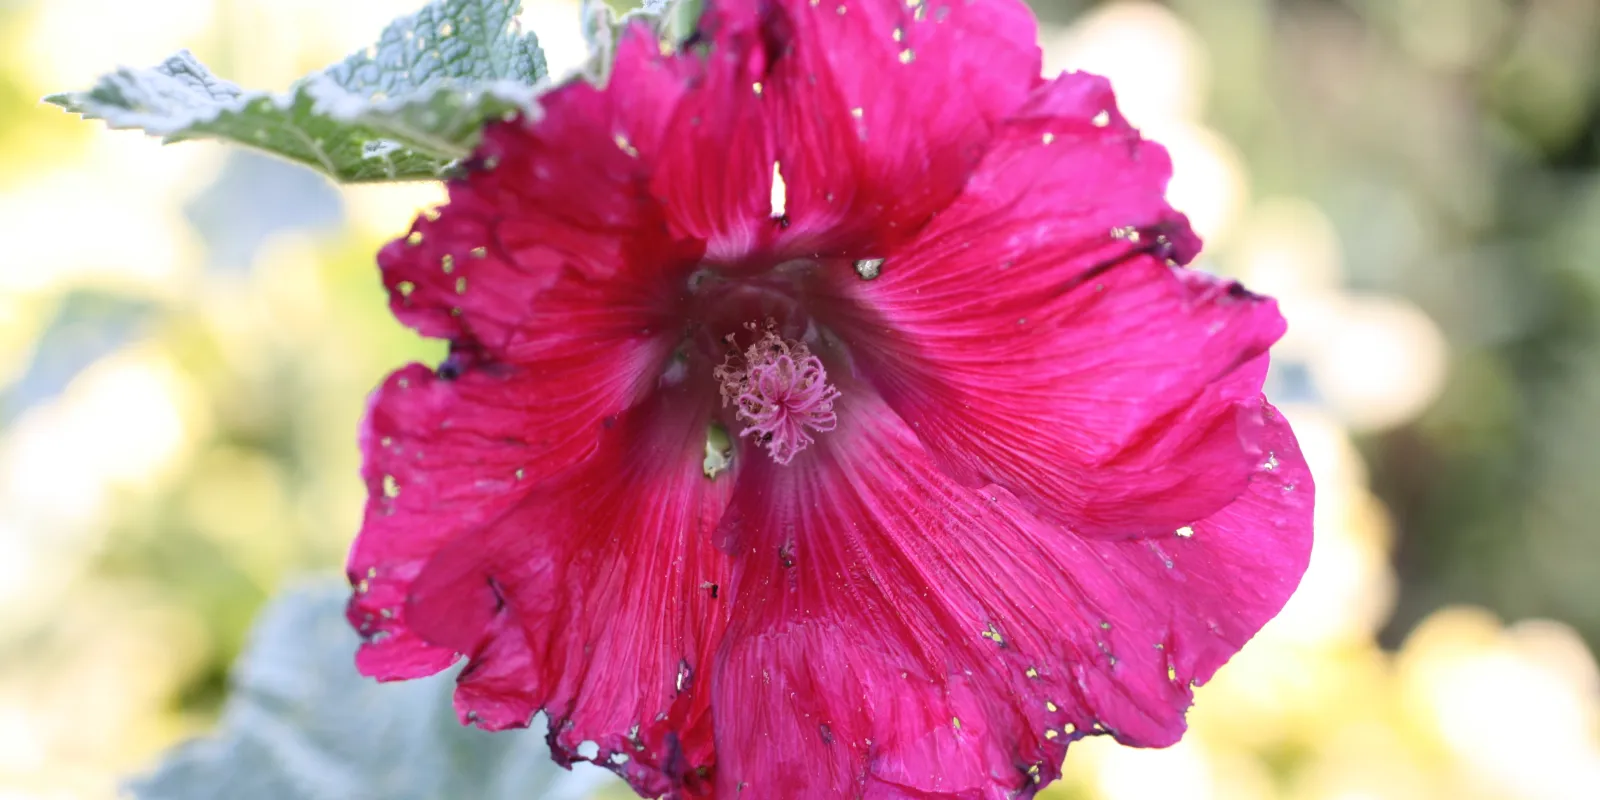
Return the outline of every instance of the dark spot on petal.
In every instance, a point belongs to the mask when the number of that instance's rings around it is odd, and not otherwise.
[[[822,740],[825,744],[830,745],[834,743],[834,736],[829,725],[825,723],[820,725],[819,732]]]
[[[662,767],[662,771],[668,776],[682,776],[691,771],[692,767],[684,751],[677,732],[669,730],[665,735],[663,744],[665,750]]]
[[[1236,300],[1259,300],[1260,296],[1248,290],[1240,283],[1235,282],[1228,285],[1227,293],[1229,297]]]
[[[506,605],[503,591],[497,580],[492,576],[487,576],[487,583],[493,593],[495,600],[495,613],[500,612]]]

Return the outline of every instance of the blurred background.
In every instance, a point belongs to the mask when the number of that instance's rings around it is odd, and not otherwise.
[[[1133,751],[1099,739],[1075,746],[1053,799],[1252,800],[1600,798],[1600,262],[1600,3],[1595,0],[1174,0],[1168,3],[1037,0],[1049,70],[1080,68],[1112,76],[1126,114],[1175,155],[1172,197],[1208,239],[1205,266],[1279,298],[1292,327],[1276,353],[1270,392],[1292,417],[1320,483],[1316,546],[1311,572],[1289,608],[1198,696],[1191,736],[1170,751]],[[200,143],[162,147],[137,133],[112,133],[37,102],[47,92],[84,88],[113,65],[145,66],[188,46],[219,74],[247,86],[275,89],[372,41],[385,22],[420,0],[7,0],[0,16],[0,800],[115,797],[119,778],[214,724],[248,626],[264,602],[296,575],[336,572],[362,510],[355,431],[367,392],[395,365],[444,355],[389,318],[372,253],[442,194],[436,185],[336,188],[308,171],[245,152]],[[575,2],[530,0],[523,24],[540,35],[555,73],[583,59]]]

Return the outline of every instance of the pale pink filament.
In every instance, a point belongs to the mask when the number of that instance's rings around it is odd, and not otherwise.
[[[841,393],[828,383],[826,371],[820,359],[812,355],[803,343],[784,339],[769,331],[742,354],[732,354],[714,373],[720,382],[724,406],[734,405],[738,419],[747,424],[741,435],[754,437],[777,463],[786,465],[814,440],[808,431],[825,432],[833,430],[838,422],[832,404]]]

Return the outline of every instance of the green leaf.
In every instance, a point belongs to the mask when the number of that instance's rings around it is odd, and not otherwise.
[[[533,109],[539,83],[547,77],[546,61],[533,33],[522,33],[516,22],[521,0],[441,0],[390,24],[377,43],[324,70],[301,79],[284,95],[246,90],[217,77],[186,50],[149,69],[120,69],[101,78],[88,92],[51,95],[44,100],[119,129],[141,129],[168,142],[212,138],[250,146],[309,166],[343,182],[438,179],[471,153],[485,121]]]
[[[432,800],[436,798],[472,798],[476,800],[565,800],[588,796],[595,787],[615,782],[607,772],[580,764],[569,774],[551,762],[540,730],[489,733],[459,725],[451,706],[452,673],[421,680],[383,684],[358,676],[353,665],[358,639],[342,615],[348,587],[322,584],[291,590],[266,609],[232,675],[232,692],[216,734],[179,747],[151,774],[130,784],[138,800]]]

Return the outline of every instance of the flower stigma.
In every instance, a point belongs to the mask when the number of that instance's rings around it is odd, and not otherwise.
[[[737,419],[746,424],[740,435],[754,438],[778,464],[786,465],[814,440],[809,431],[824,432],[833,430],[838,422],[833,403],[841,393],[830,384],[822,361],[811,353],[804,343],[779,336],[770,323],[761,338],[740,354],[736,348],[713,373],[721,385],[722,407],[734,406]],[[753,322],[746,327],[755,330]]]

